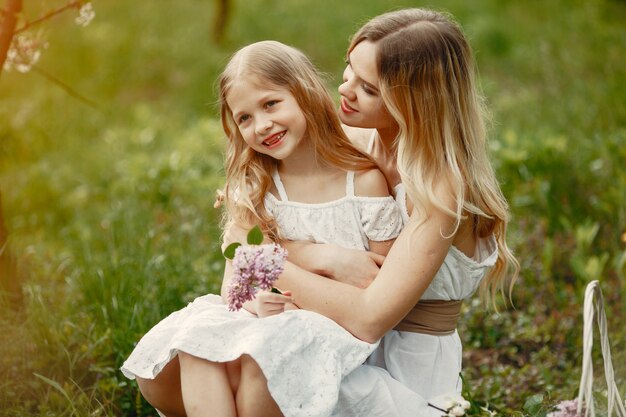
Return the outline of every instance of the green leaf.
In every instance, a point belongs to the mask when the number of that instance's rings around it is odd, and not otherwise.
[[[274,287],[272,287],[271,290],[272,293],[282,294],[282,292],[276,288]]]
[[[541,409],[543,401],[544,398],[542,394],[535,394],[528,398],[525,402],[523,406],[523,409],[532,415],[535,414]]]
[[[235,254],[235,250],[242,244],[238,242],[234,242],[227,246],[227,247],[223,252],[224,257],[231,260],[233,259]]]
[[[78,415],[77,409],[74,405],[74,402],[66,390],[57,382],[44,376],[37,373],[33,373],[34,376],[42,380],[49,385],[58,391],[63,395],[70,405],[73,411]]]
[[[249,232],[247,236],[247,243],[251,245],[260,245],[263,241],[263,234],[259,226],[255,225]]]

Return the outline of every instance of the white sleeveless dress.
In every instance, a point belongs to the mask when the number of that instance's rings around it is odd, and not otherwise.
[[[244,310],[230,313],[220,296],[211,294],[197,298],[186,307],[173,313],[154,326],[139,342],[120,370],[130,379],[137,377],[152,379],[181,351],[210,361],[223,362],[234,360],[247,353],[254,358],[267,378],[269,391],[286,417],[321,417],[331,415],[337,401],[342,378],[363,363],[377,346],[359,340],[333,321],[315,312],[296,310],[260,319]],[[265,199],[266,208],[276,219],[282,235],[288,240],[308,240],[321,243],[332,242],[354,249],[368,249],[368,240],[383,241],[395,238],[401,230],[402,222],[400,211],[393,197],[363,197],[354,195],[354,173],[349,172],[346,177],[346,194],[343,198],[326,203],[310,204],[289,201],[278,173],[273,174],[280,200],[269,193]]]
[[[342,384],[338,403],[332,415],[338,417],[414,417],[418,416],[440,417],[442,412],[428,406],[428,402],[441,406],[441,399],[447,395],[460,393],[462,388],[459,374],[461,370],[462,346],[458,333],[442,336],[392,330],[385,335],[368,361],[345,377]],[[496,263],[498,253],[495,237],[479,240],[475,254],[471,259],[452,245],[440,269],[423,295],[421,300],[465,300],[473,295],[489,269]],[[408,223],[409,217],[406,201],[406,191],[401,183],[395,187],[395,196],[402,213],[404,223]],[[368,145],[368,153],[371,152],[376,135],[375,130]]]

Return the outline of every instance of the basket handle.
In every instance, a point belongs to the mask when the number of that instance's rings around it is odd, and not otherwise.
[[[579,390],[577,415],[581,416],[583,404],[585,404],[585,417],[595,417],[595,413],[592,386],[593,382],[593,367],[592,358],[593,336],[593,326],[594,316],[596,316],[599,329],[602,354],[604,361],[604,371],[607,384],[608,412],[608,417],[612,415],[613,410],[617,404],[616,412],[618,417],[626,417],[626,404],[622,403],[615,381],[609,342],[606,317],[602,292],[598,281],[594,280],[587,285],[584,299],[583,322],[583,352],[581,380]]]

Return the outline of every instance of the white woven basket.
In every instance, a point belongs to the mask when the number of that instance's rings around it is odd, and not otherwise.
[[[599,281],[595,280],[588,284],[585,292],[583,318],[584,322],[583,335],[583,349],[582,372],[578,398],[578,406],[577,415],[581,417],[584,406],[584,417],[595,417],[595,411],[592,388],[593,380],[592,350],[593,344],[593,327],[594,317],[597,317],[602,354],[604,362],[604,371],[607,384],[608,417],[612,416],[614,408],[618,417],[626,417],[626,401],[621,399],[615,380],[608,335],[606,315],[604,309],[604,301]]]

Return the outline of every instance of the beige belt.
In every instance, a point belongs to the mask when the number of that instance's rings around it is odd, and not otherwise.
[[[420,300],[401,322],[395,328],[395,330],[433,335],[438,336],[448,335],[454,333],[460,314],[462,300],[456,300],[448,301],[442,300]]]

